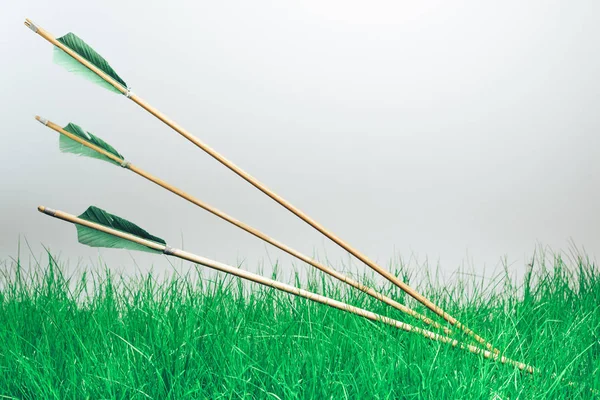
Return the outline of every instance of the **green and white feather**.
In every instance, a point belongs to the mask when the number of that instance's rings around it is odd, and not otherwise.
[[[144,239],[166,246],[166,241],[149,233],[137,225],[127,220],[107,212],[95,206],[90,206],[79,218]],[[155,253],[161,253],[161,251],[153,249],[125,239],[82,225],[76,225],[78,236],[78,242],[92,247],[117,248],[150,252]]]
[[[74,140],[63,134],[61,134],[59,140],[59,148],[61,152],[70,153],[82,156],[94,158],[109,162],[119,166],[121,164],[92,149]],[[94,145],[119,158],[124,161],[124,157],[115,149],[110,145],[98,137],[84,130],[74,123],[70,123],[62,129],[76,136],[89,143]]]
[[[71,32],[57,39],[58,41],[85,59],[107,75],[111,77],[125,89],[129,88],[125,82],[114,70],[107,61],[81,39]],[[90,69],[85,66],[55,45],[53,58],[55,63],[61,66],[71,72],[82,77],[87,80],[113,92],[121,94],[121,92]]]

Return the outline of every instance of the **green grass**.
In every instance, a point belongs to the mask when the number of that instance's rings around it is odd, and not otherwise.
[[[66,277],[50,256],[45,265],[23,266],[17,261],[4,263],[0,280],[0,398],[41,399],[180,399],[191,398],[232,399],[250,398],[361,399],[503,399],[594,398],[591,388],[600,388],[600,275],[597,267],[581,258],[568,264],[559,257],[539,258],[519,286],[502,274],[486,284],[479,278],[463,278],[446,287],[424,280],[421,287],[425,294],[506,352],[509,357],[534,365],[542,373],[532,376],[505,365],[374,322],[255,285],[242,285],[221,275],[199,278],[193,266],[189,275],[158,279],[151,274],[133,279],[97,270]],[[314,274],[308,286],[312,290],[413,323],[368,297]],[[387,292],[405,302],[398,291]]]

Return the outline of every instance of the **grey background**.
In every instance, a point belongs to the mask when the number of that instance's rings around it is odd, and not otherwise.
[[[304,252],[326,259],[340,268],[349,257],[317,233],[128,100],[71,75],[52,63],[52,46],[22,26],[27,16],[58,37],[72,30],[102,54],[138,94],[366,254],[386,265],[401,258],[415,268],[427,264],[448,274],[464,265],[478,273],[491,272],[504,261],[515,274],[521,271],[538,245],[568,250],[575,244],[594,256],[600,248],[598,157],[599,151],[600,57],[599,3],[594,1],[404,2],[311,1],[305,2],[83,1],[3,1],[0,17],[2,141],[0,148],[0,259],[16,255],[19,236],[27,238],[35,254],[42,253],[42,242],[74,267],[103,259],[111,268],[127,271],[171,268],[164,257],[113,250],[95,250],[77,244],[73,226],[40,215],[35,208],[40,204],[79,214],[91,203],[138,223],[153,233],[198,254],[257,270],[279,260],[288,272],[293,262],[289,257],[127,171],[102,162],[58,153],[58,136],[32,119],[37,113],[63,126],[71,121],[100,136],[136,164]]]

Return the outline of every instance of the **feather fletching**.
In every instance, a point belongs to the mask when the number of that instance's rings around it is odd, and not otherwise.
[[[109,213],[95,206],[90,206],[79,218],[92,222],[160,244],[166,245],[166,242],[162,239],[152,235],[137,225],[129,221],[115,215]],[[93,247],[118,248],[151,252],[160,253],[160,251],[150,248],[128,240],[120,238],[104,232],[95,229],[80,225],[76,225],[78,234],[78,241],[83,244]]]
[[[57,39],[58,41],[72,50],[109,76],[125,88],[127,88],[126,84],[123,80],[114,70],[107,61],[81,39],[71,32]],[[119,94],[122,93],[91,70],[80,63],[68,54],[59,48],[55,46],[54,57],[55,63],[64,67],[69,71],[81,76],[92,82]]]
[[[120,165],[119,163],[92,149],[72,139],[65,135],[60,135],[59,144],[60,151],[98,159],[112,163],[116,165]],[[70,123],[62,129],[90,143],[123,160],[125,158],[110,145],[98,137],[84,130],[76,124]]]

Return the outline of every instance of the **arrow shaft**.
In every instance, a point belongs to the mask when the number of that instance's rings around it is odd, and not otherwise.
[[[364,292],[373,297],[397,309],[402,312],[420,320],[438,329],[442,329],[447,335],[451,335],[452,331],[427,317],[359,282],[325,265],[274,239],[249,225],[242,222],[214,207],[204,202],[180,189],[149,173],[133,164],[130,163],[125,167],[142,177],[205,210],[239,228],[268,243],[345,283]],[[43,120],[46,126],[78,143],[91,149],[109,158],[117,163],[122,164],[124,160],[93,144],[67,131],[51,121]],[[35,118],[42,122],[40,117]]]
[[[500,353],[493,346],[462,323],[390,272],[383,268],[354,248],[296,207],[271,190],[265,185],[193,135],[167,116],[136,95],[127,96],[133,101],[218,161],[305,222],[368,266],[452,325],[458,328],[488,349]],[[124,94],[129,94],[128,90],[88,61],[55,39],[51,34],[40,27],[36,25],[36,33],[74,58]],[[30,26],[32,21],[26,20],[26,26]]]
[[[368,266],[404,291],[409,295],[454,326],[458,328],[484,346],[495,353],[500,353],[490,343],[463,324],[390,272],[377,264],[365,255],[354,248],[296,207],[271,190],[265,185],[189,132],[152,106],[147,103],[138,96],[134,94],[129,98],[208,154],[229,169],[245,180],[318,231]]]
[[[406,306],[359,282],[313,259],[254,228],[232,217],[218,209],[212,206],[150,174],[135,165],[131,164],[128,168],[137,174],[177,195],[182,198],[233,225],[262,240],[298,259],[357,289],[395,308],[400,311],[420,320],[439,329],[443,329],[446,334],[452,334],[452,331],[427,317],[422,315]]]
[[[455,339],[413,326],[408,324],[337,300],[268,278],[178,249],[170,249],[169,254],[173,256],[248,280],[269,287],[347,312],[409,332],[416,333],[433,341],[450,345],[501,363],[511,365],[523,371],[533,374],[536,370],[528,365],[474,346],[462,343]],[[165,250],[167,246],[154,242],[92,222],[85,220],[59,210],[53,210],[40,206],[38,211],[59,219],[84,226],[161,251]]]

